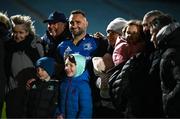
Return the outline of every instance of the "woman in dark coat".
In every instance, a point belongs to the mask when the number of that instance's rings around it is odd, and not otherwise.
[[[6,55],[6,73],[8,80],[8,91],[6,101],[6,107],[7,117],[9,118],[11,117],[16,118],[23,117],[25,116],[24,112],[24,108],[26,92],[26,85],[29,79],[30,80],[36,77],[35,63],[37,59],[39,59],[42,55],[43,57],[43,48],[35,34],[35,29],[31,20],[31,17],[27,16],[19,15],[13,15],[15,16],[11,16],[11,18],[14,24],[12,34],[12,39],[7,42],[6,45],[7,52]]]

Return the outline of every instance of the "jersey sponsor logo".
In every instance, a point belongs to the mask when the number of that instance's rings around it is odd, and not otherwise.
[[[83,45],[84,50],[89,50],[93,49],[92,44],[91,43],[87,43]]]
[[[68,46],[65,51],[66,52],[71,52],[73,50]]]

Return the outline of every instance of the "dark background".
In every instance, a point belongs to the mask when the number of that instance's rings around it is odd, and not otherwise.
[[[142,20],[144,14],[149,11],[155,9],[157,9],[169,14],[170,14],[178,21],[180,21],[180,14],[179,16],[180,8],[180,2],[176,0],[123,0],[0,0],[0,11],[4,11],[3,12],[7,11],[8,15],[9,16],[17,14],[30,15],[35,22],[35,24],[36,30],[39,35],[43,35],[46,29],[46,24],[43,24],[42,22],[52,11],[57,10],[64,12],[67,17],[68,17],[71,11],[75,9],[80,9],[86,12],[88,19],[89,22],[88,33],[92,34],[97,31],[99,31],[105,34],[106,27],[110,21],[117,17],[121,17],[127,19],[127,20],[132,19],[140,19]]]

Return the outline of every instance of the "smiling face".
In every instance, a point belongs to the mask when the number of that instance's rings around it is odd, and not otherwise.
[[[26,39],[26,38],[29,34],[29,32],[27,30],[25,25],[23,24],[19,24],[15,25],[15,27],[13,29],[13,34],[12,32],[13,38],[17,43],[18,43]]]
[[[65,64],[65,70],[66,74],[68,77],[72,77],[75,76],[76,72],[76,64],[72,62],[74,61],[71,60],[74,60],[68,57],[67,59],[66,57]]]
[[[72,31],[73,36],[76,36],[74,37],[86,34],[86,30],[88,25],[87,19],[81,14],[71,14],[69,18],[69,26],[71,33]]]
[[[62,34],[66,27],[66,23],[58,22],[54,23],[48,23],[48,31],[51,36],[55,39],[56,39]]]

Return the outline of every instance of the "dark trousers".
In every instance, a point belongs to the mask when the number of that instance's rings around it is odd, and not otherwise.
[[[6,109],[7,117],[10,118],[21,118],[25,117],[25,103],[26,95],[26,91],[20,88],[17,88],[12,90],[7,94],[6,101]]]

